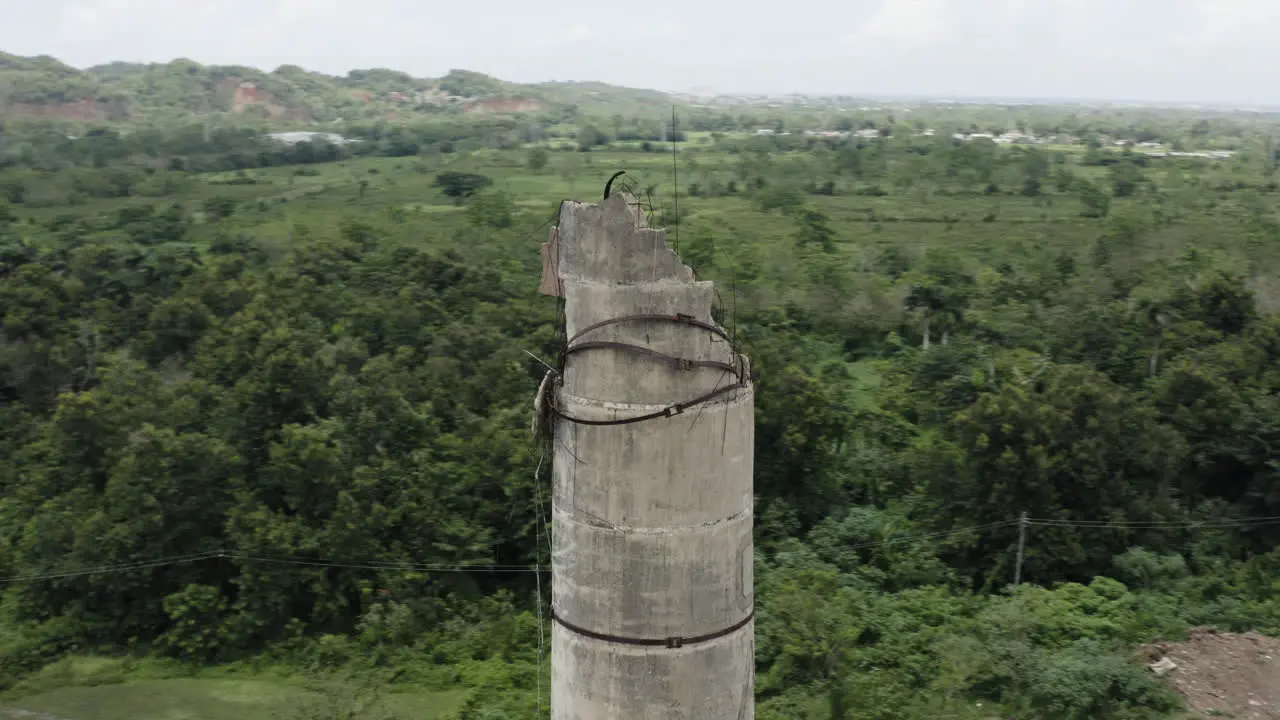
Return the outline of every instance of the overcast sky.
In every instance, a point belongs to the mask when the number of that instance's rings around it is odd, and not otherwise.
[[[702,87],[724,92],[802,92],[950,96],[1058,97],[1280,104],[1280,0],[810,0],[787,2],[549,0],[476,0],[0,0],[0,49],[21,55],[48,54],[80,67],[114,60],[162,61],[182,56],[204,63],[249,65],[269,69],[288,63],[339,75],[352,68],[389,67],[421,76],[439,76],[451,68],[475,69],[512,81],[593,80],[672,91]]]

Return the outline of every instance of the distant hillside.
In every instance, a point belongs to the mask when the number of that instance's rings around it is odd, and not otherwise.
[[[571,82],[540,83],[529,87],[541,97],[553,102],[572,103],[583,105],[636,105],[669,108],[673,101],[674,96],[658,91],[622,87],[599,82]]]
[[[0,52],[0,119],[57,119],[76,122],[160,121],[207,114],[240,115],[291,124],[383,118],[393,120],[422,115],[480,113],[534,113],[571,105],[617,113],[671,104],[672,98],[661,92],[631,89],[591,82],[526,85],[510,83],[473,71],[453,70],[441,78],[419,78],[391,69],[352,70],[344,77],[326,75],[287,64],[271,72],[243,66],[208,66],[184,59],[152,64],[116,62],[80,70],[49,56],[23,57]]]

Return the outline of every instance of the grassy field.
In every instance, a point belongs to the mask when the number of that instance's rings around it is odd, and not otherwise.
[[[433,720],[458,710],[470,691],[463,689],[440,691],[401,687],[369,694],[368,689],[340,679],[324,682],[272,674],[237,673],[233,670],[212,671],[195,677],[164,677],[181,671],[167,664],[135,663],[104,658],[71,658],[49,667],[0,700],[0,720],[309,720],[321,709],[341,710],[363,703],[392,717]]]
[[[325,706],[325,697],[293,685],[268,681],[187,678],[183,679],[152,680],[94,687],[63,688],[12,701],[0,711],[0,717],[19,719],[32,718],[31,712],[64,720],[283,720],[309,718],[306,709]],[[433,720],[456,710],[465,697],[466,691],[399,693],[387,695],[383,700],[384,707],[396,716]]]
[[[404,158],[368,157],[303,167],[293,166],[179,176],[180,189],[165,197],[92,199],[74,207],[23,207],[21,221],[44,224],[65,213],[111,215],[127,205],[178,203],[197,211],[209,197],[229,198],[239,203],[232,218],[210,223],[198,211],[188,239],[203,244],[220,235],[246,233],[272,255],[283,255],[303,233],[318,237],[336,237],[344,219],[358,217],[375,226],[385,238],[413,245],[455,249],[467,221],[465,204],[456,203],[434,185],[437,173],[447,170],[482,174],[513,200],[515,231],[541,241],[561,199],[598,200],[606,179],[616,170],[627,170],[627,179],[653,206],[657,223],[666,225],[678,248],[680,237],[709,239],[716,249],[710,265],[697,268],[702,277],[731,284],[744,266],[755,265],[774,277],[776,287],[792,287],[803,280],[792,238],[796,220],[777,212],[761,213],[746,188],[746,178],[764,172],[776,183],[797,185],[835,176],[835,195],[806,195],[805,202],[828,216],[838,250],[847,267],[865,270],[888,250],[918,257],[925,249],[944,247],[986,265],[1057,255],[1087,267],[1099,238],[1127,232],[1124,228],[1159,229],[1144,240],[1143,257],[1176,258],[1188,247],[1222,255],[1224,264],[1266,287],[1280,286],[1275,270],[1280,248],[1266,240],[1270,198],[1255,192],[1228,194],[1212,187],[1234,179],[1232,163],[1187,164],[1160,162],[1145,171],[1152,181],[1167,188],[1158,194],[1114,198],[1109,218],[1081,217],[1081,201],[1075,192],[1048,191],[1039,197],[1024,197],[1007,175],[999,188],[918,179],[901,186],[896,175],[874,180],[824,174],[820,155],[811,153],[780,154],[764,159],[745,153],[724,152],[694,142],[679,153],[679,225],[670,222],[675,183],[671,154],[611,148],[589,152],[552,152],[541,171],[529,169],[527,150],[482,150]],[[480,252],[475,262],[536,261],[536,243],[530,242],[523,257]],[[1070,164],[1075,175],[1105,185],[1108,169]],[[737,192],[710,197],[696,189],[737,183]],[[1280,300],[1270,289],[1258,299],[1266,307]],[[1240,237],[1255,238],[1242,247]]]

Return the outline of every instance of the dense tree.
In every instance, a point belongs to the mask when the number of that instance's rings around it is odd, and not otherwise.
[[[956,477],[947,479],[948,514],[976,524],[997,522],[1008,516],[1007,508],[1018,508],[1047,521],[1116,517],[1144,520],[1168,519],[1175,511],[1175,480],[1183,451],[1181,436],[1158,423],[1153,412],[1130,400],[1106,379],[1089,370],[1071,366],[1050,368],[1038,378],[1004,385],[998,393],[983,394],[972,407],[954,418],[954,434],[964,461]],[[1131,544],[1142,544],[1144,532],[1135,530],[1133,538],[1114,534],[1102,539],[1087,532],[1054,527],[1038,531],[1054,537],[1044,545],[1052,553],[1028,555],[1025,572],[1030,579],[1042,574],[1058,578],[1086,578],[1105,573],[1112,556]],[[1007,556],[992,570],[993,580],[1007,578]]]
[[[1184,138],[1188,144],[1261,140],[1192,135],[1193,118],[1157,120],[1103,109],[1069,118],[1037,109],[922,108],[908,125],[881,111],[744,109],[690,109],[680,123],[706,132],[785,125],[791,136],[720,135],[682,151],[680,219],[655,213],[650,224],[680,222],[679,253],[720,293],[715,315],[751,359],[756,382],[757,717],[779,719],[1012,715],[1031,718],[1154,717],[1172,702],[1125,648],[1202,624],[1280,632],[1276,515],[1280,515],[1280,356],[1270,188],[1257,164],[1127,154],[1097,140],[1090,151],[953,139],[946,127]],[[0,188],[22,190],[0,226],[0,579],[6,578],[0,610],[0,685],[7,686],[65,654],[165,654],[191,666],[242,659],[299,666],[395,667],[396,682],[474,688],[457,717],[531,717],[537,706],[539,581],[533,572],[443,572],[453,565],[546,565],[546,461],[528,433],[529,396],[562,343],[556,301],[534,293],[547,217],[565,184],[594,194],[623,149],[557,156],[555,178],[543,174],[553,155],[521,143],[570,143],[591,128],[650,144],[662,139],[668,112],[552,102],[538,121],[441,111],[430,121],[387,122],[380,110],[342,130],[362,143],[269,144],[253,129],[139,123],[132,133],[89,127],[73,141],[59,127],[6,123],[0,142]],[[400,74],[368,70],[340,82],[408,95]],[[887,137],[810,137],[802,128],[888,129]],[[329,80],[282,68],[280,94]],[[1021,511],[1029,513],[1020,587],[1012,590]],[[486,92],[488,79],[459,73],[448,81],[459,92]],[[653,162],[641,184],[659,190],[669,163]]]
[[[1144,180],[1143,174],[1138,166],[1131,161],[1126,161],[1111,166],[1109,170],[1112,193],[1115,197],[1124,197],[1134,194]]]
[[[1081,180],[1076,183],[1083,208],[1083,215],[1087,217],[1099,218],[1107,216],[1110,212],[1111,198],[1106,192],[1095,184],[1085,180]]]
[[[527,162],[529,168],[535,172],[540,172],[547,166],[549,159],[549,153],[545,148],[537,147],[530,150],[528,155]]]
[[[238,204],[235,199],[222,196],[216,196],[205,200],[202,207],[205,213],[216,220],[225,219],[233,215]]]
[[[802,207],[794,211],[800,225],[795,235],[797,246],[804,248],[812,244],[829,253],[835,251],[834,232],[829,226],[828,217],[820,211],[812,208]]]
[[[486,176],[470,173],[454,172],[450,171],[437,174],[434,182],[435,186],[440,187],[449,198],[459,199],[467,198],[484,188],[492,184],[492,180]]]

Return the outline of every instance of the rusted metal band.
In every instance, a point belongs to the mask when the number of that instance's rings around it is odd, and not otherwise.
[[[626,173],[625,169],[616,172],[610,177],[605,186],[603,194],[603,199],[606,200],[610,197],[611,189],[614,182],[617,178]]]
[[[634,417],[610,420],[590,420],[568,415],[553,404],[551,409],[559,417],[571,422],[578,424],[593,426],[609,426],[622,425],[662,418],[669,418],[683,413],[686,409],[709,401],[719,396],[748,386],[744,380],[715,390],[689,401],[675,404],[658,411]]]
[[[577,333],[566,342],[566,346],[572,346],[575,341],[587,333],[605,326],[631,321],[662,321],[678,323],[700,328],[709,331],[727,341],[729,337],[724,330],[713,324],[700,321],[690,315],[678,313],[674,315],[647,314],[623,316],[595,323],[584,328]]]
[[[651,349],[625,343],[606,341],[597,341],[574,344],[577,340],[587,333],[605,326],[631,321],[660,321],[680,323],[709,331],[729,342],[729,336],[716,325],[698,320],[690,315],[679,313],[673,315],[645,314],[623,316],[595,323],[582,329],[565,343],[566,348],[561,357],[561,368],[565,359],[570,353],[592,348],[617,348],[641,353],[673,363],[682,369],[691,369],[695,367],[708,367],[720,369],[737,377],[738,382],[714,390],[691,400],[671,405],[661,410],[634,417],[610,420],[590,420],[569,415],[551,403],[551,411],[560,418],[579,424],[593,426],[617,426],[655,419],[673,417],[682,413],[688,408],[702,404],[732,391],[748,387],[748,382],[740,369],[728,363],[708,360],[691,360],[667,355]]]
[[[687,370],[695,368],[708,368],[719,369],[739,377],[738,368],[729,363],[713,360],[693,360],[673,356],[640,346],[627,343],[608,341],[590,341],[576,344],[565,350],[564,355],[591,349],[619,349],[641,354],[668,362],[683,370]]]
[[[671,637],[658,639],[650,638],[633,638],[595,632],[567,622],[556,614],[553,607],[551,611],[551,619],[566,629],[579,635],[603,642],[638,646],[657,647],[665,647],[671,649],[677,649],[687,645],[703,643],[729,635],[741,629],[750,623],[754,618],[755,612],[753,607],[751,611],[744,619],[725,629],[704,635],[689,637]]]

